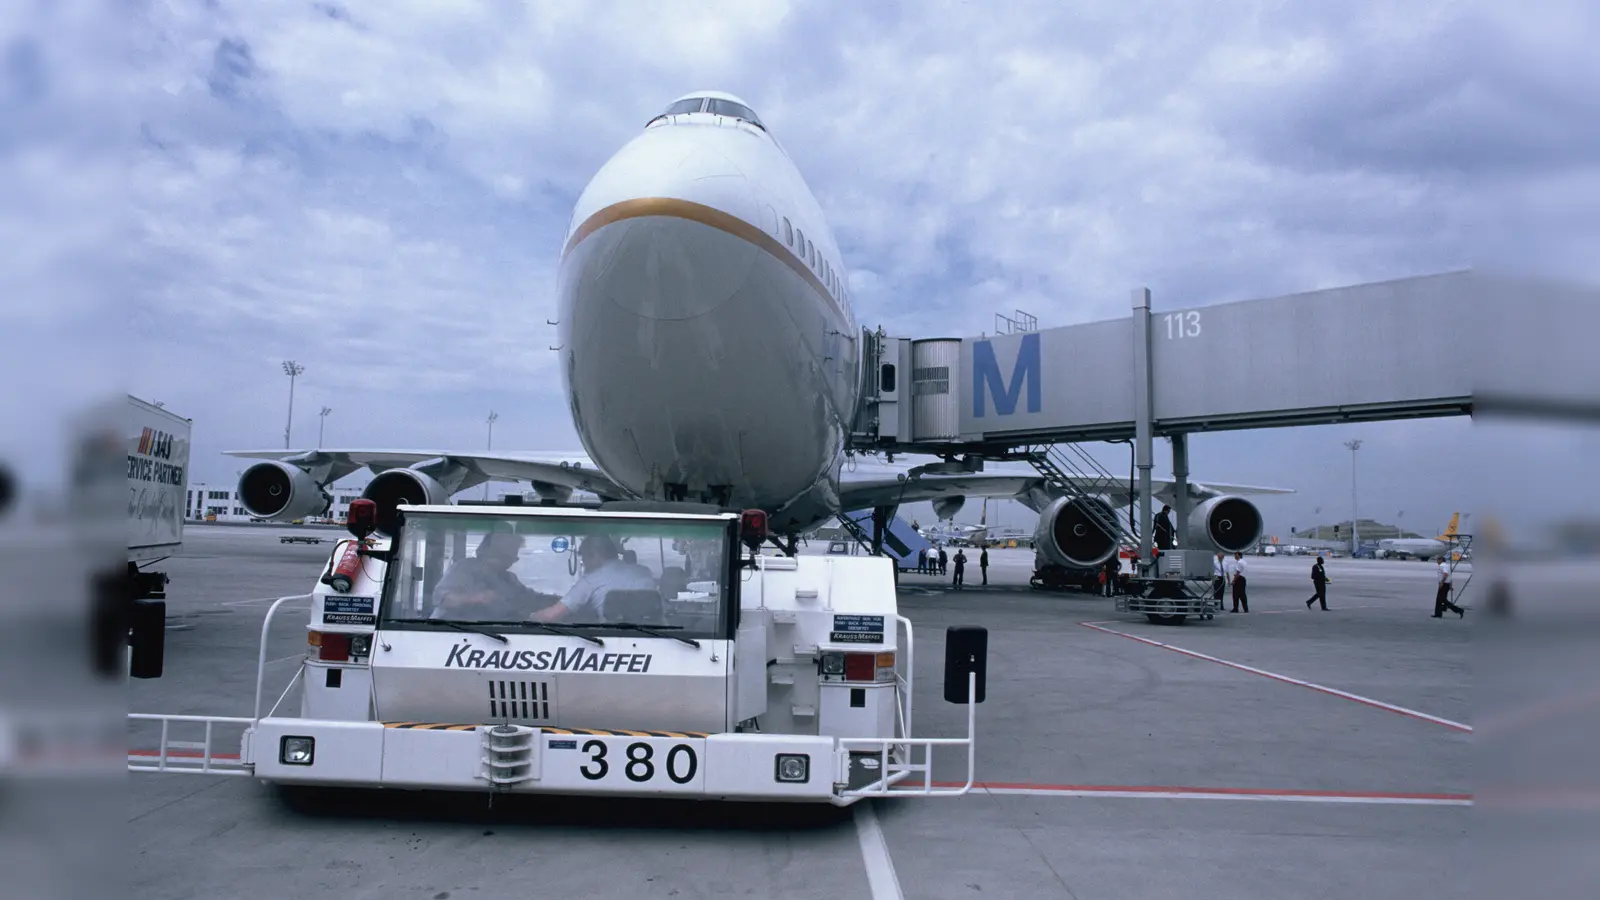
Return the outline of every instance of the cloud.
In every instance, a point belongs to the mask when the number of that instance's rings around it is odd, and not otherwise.
[[[1469,3],[1172,6],[1152,3],[928,3],[899,7],[846,3],[418,3],[132,4],[108,10],[45,3],[11,10],[0,48],[7,84],[0,103],[10,294],[51,297],[50,303],[8,304],[3,321],[63,340],[77,328],[116,354],[126,387],[196,417],[200,476],[222,480],[237,468],[218,449],[279,444],[287,392],[279,361],[300,360],[294,436],[306,436],[326,403],[330,440],[394,446],[478,446],[489,408],[496,409],[496,446],[576,449],[554,365],[554,262],[576,198],[593,171],[671,99],[697,88],[729,89],[751,103],[797,162],[834,226],[861,322],[908,334],[992,331],[996,312],[1030,311],[1044,327],[1126,315],[1129,289],[1147,285],[1162,310],[1495,263],[1593,280],[1600,190],[1593,58],[1586,43],[1600,14],[1579,1],[1514,7]],[[1344,489],[1308,475],[1351,429],[1197,437],[1197,476],[1292,485],[1331,503]],[[1457,502],[1434,478],[1425,488],[1398,457],[1374,466],[1374,487],[1438,518]],[[1404,447],[1416,433],[1458,442],[1469,425],[1371,425]]]

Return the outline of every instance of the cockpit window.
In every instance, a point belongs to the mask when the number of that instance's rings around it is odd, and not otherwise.
[[[742,119],[759,128],[765,129],[763,125],[752,110],[741,104],[731,101],[719,99],[709,99],[707,112],[719,115]]]
[[[692,98],[679,101],[673,104],[665,111],[660,115],[674,115],[699,112],[704,101],[704,98]]]

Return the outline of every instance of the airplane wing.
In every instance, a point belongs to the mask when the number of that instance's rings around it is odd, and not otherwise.
[[[488,481],[529,482],[537,488],[542,484],[587,491],[607,500],[629,498],[628,493],[606,476],[584,454],[572,454],[399,451],[368,450],[313,450],[227,451],[226,456],[287,462],[317,472],[324,484],[331,484],[363,467],[376,474],[392,468],[403,468],[431,460],[441,460],[449,465],[462,467],[468,473],[460,489],[465,489]]]
[[[878,477],[845,481],[841,486],[842,511],[847,512],[879,506],[891,506],[960,496],[1017,500],[1037,512],[1061,494],[1040,475],[1018,474],[926,475],[914,478]],[[1227,494],[1294,494],[1292,489],[1273,488],[1191,480],[1188,485],[1189,500],[1196,502]],[[1109,482],[1103,479],[1067,479],[1074,490],[1108,496],[1113,506],[1128,506],[1133,500],[1126,481]],[[1176,482],[1169,478],[1151,478],[1154,501],[1174,504]]]

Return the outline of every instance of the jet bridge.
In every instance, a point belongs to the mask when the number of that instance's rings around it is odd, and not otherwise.
[[[1152,311],[1149,290],[1134,290],[1129,318],[1037,330],[1025,319],[1010,333],[972,337],[906,338],[868,332],[864,344],[869,384],[856,419],[851,449],[986,459],[1029,459],[1051,482],[1111,486],[1114,479],[1083,452],[1075,456],[1092,469],[1086,477],[1070,452],[1075,442],[1132,440],[1136,448],[1138,523],[1136,528],[1102,512],[1102,525],[1150,556],[1152,439],[1171,437],[1178,485],[1175,523],[1179,546],[1186,546],[1188,433],[1463,415],[1529,415],[1541,418],[1600,420],[1600,359],[1585,343],[1600,329],[1600,290],[1516,280],[1463,271],[1168,311]]]

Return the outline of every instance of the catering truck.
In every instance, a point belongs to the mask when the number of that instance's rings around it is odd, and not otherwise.
[[[913,624],[898,612],[892,560],[886,557],[758,555],[767,527],[761,511],[685,511],[637,504],[597,509],[396,504],[380,516],[372,500],[357,500],[349,513],[350,538],[337,542],[309,594],[278,598],[262,625],[254,706],[247,717],[132,713],[129,770],[244,776],[302,791],[328,787],[611,795],[850,804],[867,795],[962,795],[973,785],[975,705],[984,699],[987,633],[982,627],[949,627],[944,640],[944,700],[967,706],[966,737],[932,738],[913,736]],[[281,607],[309,608],[304,658],[272,707],[262,711],[267,692],[268,633]],[[964,750],[965,780],[933,781],[935,748]],[[238,754],[218,753],[229,730],[240,732]],[[185,728],[200,739],[175,740]]]
[[[127,544],[129,575],[134,578],[136,600],[164,597],[165,573],[141,571],[140,565],[157,562],[179,551],[182,546],[191,439],[191,421],[153,404],[129,395],[124,431],[127,446],[128,532]]]

